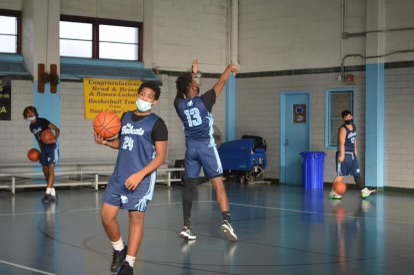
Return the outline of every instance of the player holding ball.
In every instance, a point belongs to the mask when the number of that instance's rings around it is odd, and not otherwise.
[[[34,136],[38,143],[41,152],[40,161],[47,185],[46,192],[41,201],[45,204],[52,203],[57,201],[57,195],[54,186],[54,173],[55,167],[58,163],[59,156],[57,143],[56,143],[60,134],[60,129],[48,120],[44,118],[39,117],[37,110],[34,106],[27,106],[23,112],[23,118],[30,122],[29,127],[30,131]],[[47,135],[43,134],[47,132]],[[44,138],[47,137],[47,140]]]
[[[152,106],[156,105],[161,93],[158,84],[151,82],[143,82],[138,90],[137,110],[124,113],[121,119],[121,128],[117,137],[109,140],[99,136],[95,131],[94,135],[96,143],[108,146],[119,151],[114,171],[110,178],[102,199],[101,217],[103,226],[112,244],[113,250],[113,258],[111,266],[111,272],[116,272],[120,275],[132,275],[134,263],[143,237],[144,223],[144,215],[148,205],[152,199],[156,177],[156,171],[164,162],[167,154],[168,136],[168,131],[164,121],[151,111]],[[129,232],[128,243],[126,246],[121,237],[119,225],[116,218],[119,209],[129,210]],[[101,125],[107,125],[106,121],[102,121]]]

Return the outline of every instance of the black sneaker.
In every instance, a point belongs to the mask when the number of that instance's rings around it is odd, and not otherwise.
[[[135,274],[133,272],[133,266],[132,268],[126,260],[122,265],[121,268],[117,274],[118,275],[131,275]]]
[[[43,198],[41,200],[42,203],[45,204],[49,203],[49,200],[51,196],[50,194],[45,194]]]
[[[123,263],[126,257],[127,251],[127,246],[125,246],[123,250],[119,251],[115,250],[113,250],[113,259],[111,265],[111,272],[116,272],[119,270]]]

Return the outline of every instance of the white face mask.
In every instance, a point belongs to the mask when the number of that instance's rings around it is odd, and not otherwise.
[[[136,102],[137,107],[139,112],[146,112],[150,110],[152,106],[152,103],[139,99]]]
[[[31,116],[33,117],[27,117],[27,119],[26,120],[30,122],[35,121],[36,120],[36,116]]]

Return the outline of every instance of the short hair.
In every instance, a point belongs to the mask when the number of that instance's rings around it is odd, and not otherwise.
[[[352,112],[348,110],[344,110],[341,114],[342,118],[343,118],[349,115],[352,115]]]
[[[190,73],[184,73],[177,78],[176,82],[177,96],[183,98],[188,92],[193,80],[192,74]]]
[[[142,91],[144,88],[148,88],[154,91],[155,93],[155,100],[158,100],[160,96],[161,92],[160,88],[158,83],[153,81],[146,81],[141,84],[138,90],[138,93]]]
[[[23,112],[23,115],[24,119],[27,119],[27,112],[30,110],[34,112],[36,117],[38,117],[38,113],[36,108],[33,106],[32,105],[25,107],[25,108]]]

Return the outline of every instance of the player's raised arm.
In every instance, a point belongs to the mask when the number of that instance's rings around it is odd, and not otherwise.
[[[226,84],[230,76],[230,74],[236,75],[238,71],[237,66],[233,64],[229,64],[226,69],[222,74],[217,82],[213,87],[214,90],[216,94],[216,96],[219,96],[222,90]]]

